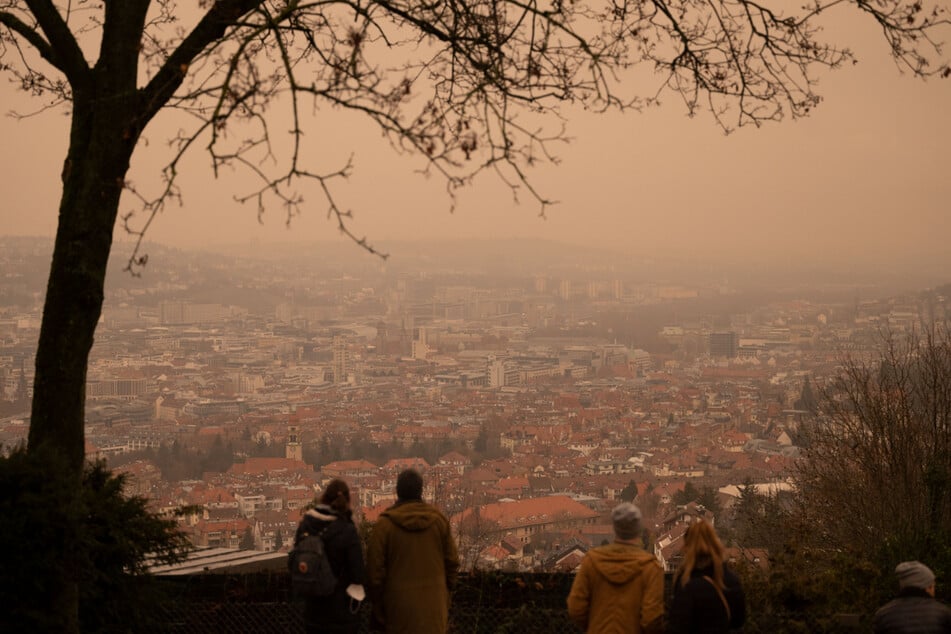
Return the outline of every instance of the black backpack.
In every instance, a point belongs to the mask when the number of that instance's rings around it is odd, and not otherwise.
[[[326,527],[315,535],[305,533],[290,552],[288,558],[288,566],[291,578],[291,585],[294,595],[301,597],[321,597],[331,595],[336,588],[337,580],[328,561],[322,536]]]

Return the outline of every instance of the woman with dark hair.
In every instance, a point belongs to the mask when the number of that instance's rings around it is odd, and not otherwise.
[[[320,498],[320,503],[306,511],[298,527],[295,537],[295,545],[306,535],[321,535],[329,564],[338,581],[333,594],[325,597],[309,597],[306,602],[305,613],[306,632],[311,633],[357,633],[360,624],[359,607],[364,595],[363,586],[365,575],[364,559],[360,539],[352,519],[349,487],[343,480],[335,479],[328,484]]]
[[[669,615],[669,634],[720,634],[741,627],[745,621],[745,598],[739,579],[724,563],[725,550],[711,524],[703,520],[698,520],[689,526],[684,536],[683,561],[674,579],[673,599]]]

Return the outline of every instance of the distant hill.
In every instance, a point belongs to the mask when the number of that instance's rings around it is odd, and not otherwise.
[[[647,257],[632,250],[586,247],[533,239],[397,241],[378,246],[389,254],[387,260],[369,253],[344,238],[336,241],[271,243],[252,242],[195,249],[184,249],[146,242],[140,252],[148,255],[148,263],[138,279],[124,270],[132,251],[132,243],[120,240],[113,247],[106,289],[135,289],[162,283],[172,291],[184,284],[201,290],[210,301],[233,303],[242,296],[267,294],[265,275],[319,276],[323,279],[398,277],[427,278],[448,285],[489,276],[498,286],[523,285],[536,276],[583,282],[587,280],[620,280],[627,284],[703,285],[786,296],[836,297],[850,299],[880,297],[928,288],[951,289],[948,269],[908,270],[892,267],[846,266],[832,267],[820,265],[815,260],[777,259],[752,263],[730,253],[717,263],[703,258]],[[26,301],[25,294],[44,291],[53,242],[49,238],[0,236],[0,258],[5,273],[15,274],[15,284],[0,287],[0,299]],[[260,296],[259,300],[269,304],[278,298]]]

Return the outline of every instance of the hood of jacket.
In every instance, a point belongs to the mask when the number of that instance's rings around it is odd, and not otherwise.
[[[319,521],[330,522],[337,520],[338,516],[329,506],[323,505],[319,505],[306,511],[305,515]]]
[[[596,570],[612,584],[626,584],[641,574],[645,568],[655,562],[654,557],[638,546],[614,543],[590,550],[587,554]]]
[[[419,500],[400,502],[384,511],[381,515],[390,519],[395,524],[406,531],[422,531],[428,528],[441,517],[440,511],[429,504]]]

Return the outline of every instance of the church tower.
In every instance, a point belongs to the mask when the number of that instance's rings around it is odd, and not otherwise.
[[[286,447],[286,458],[294,460],[303,461],[302,448],[299,425],[288,425],[288,437]]]

